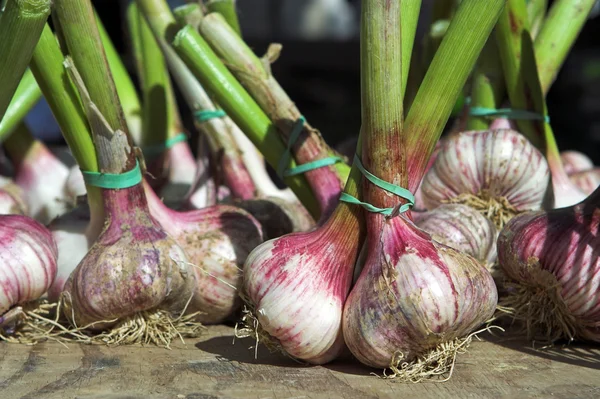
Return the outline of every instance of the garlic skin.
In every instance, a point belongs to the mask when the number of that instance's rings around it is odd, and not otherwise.
[[[38,222],[28,217],[19,215],[2,215],[0,219],[0,286],[4,289],[0,290],[0,326],[4,321],[2,315],[15,305],[29,302],[37,299],[43,295],[51,284],[55,276],[57,268],[56,263],[58,252],[56,245],[49,231]]]
[[[56,217],[66,212],[69,208],[70,204],[65,196],[64,189],[70,170],[40,142],[35,141],[23,159],[15,163],[16,171],[14,181],[23,191],[25,200],[29,211],[29,215],[43,224],[47,224]]]
[[[241,284],[241,268],[249,253],[263,241],[260,224],[249,214],[243,210],[232,206],[220,205],[184,212],[173,211],[165,206],[146,183],[145,190],[150,212],[165,230],[181,247],[185,252],[196,276],[195,294],[190,304],[190,311],[199,311],[203,312],[196,319],[205,324],[213,324],[221,322],[239,307],[240,303],[237,290]]]
[[[594,167],[593,161],[586,155],[582,153],[577,151],[570,150],[568,151],[560,151],[560,158],[562,162],[564,170],[568,175],[590,169]]]
[[[0,215],[16,214],[19,215],[27,215],[28,211],[27,205],[24,200],[22,191],[19,186],[11,182],[6,184],[1,185],[0,190]]]
[[[541,333],[551,341],[561,338],[573,339],[578,338],[600,342],[600,238],[597,233],[600,225],[600,189],[598,189],[583,202],[575,206],[547,211],[529,212],[514,218],[505,226],[498,239],[498,253],[500,266],[506,275],[528,291],[531,297],[543,303],[544,308],[534,307],[533,301],[528,301],[527,312],[527,325],[537,330],[532,332]]]
[[[504,197],[516,210],[520,211],[540,209],[550,180],[549,166],[544,157],[526,138],[516,131],[505,129],[490,131],[471,131],[460,133],[445,140],[434,164],[424,177],[421,188],[424,202],[427,209],[432,209],[453,198],[464,193],[476,195],[485,189],[493,198]]]
[[[384,221],[379,240],[369,240],[369,249],[364,268],[344,307],[343,332],[347,346],[358,360],[371,367],[388,368],[399,351],[402,355],[402,361],[408,362],[440,344],[466,335],[491,317],[497,304],[497,291],[490,273],[473,258],[437,242],[402,215]]]
[[[479,212],[468,206],[460,204],[444,204],[430,211],[415,215],[415,224],[420,228],[430,234],[436,242],[446,245],[471,256],[484,265],[492,265],[496,259],[496,240],[498,233],[493,223]]]
[[[600,186],[600,167],[573,173],[569,175],[569,178],[573,184],[575,184],[581,191],[587,195],[590,195],[593,191]]]
[[[359,251],[359,239],[364,233],[357,218],[359,213],[351,213],[347,204],[340,204],[324,224],[311,232],[293,233],[263,243],[250,254],[244,266],[243,291],[255,310],[254,314],[263,329],[291,356],[313,364],[323,364],[337,357],[344,348],[341,326],[343,305],[351,284],[354,264]]]
[[[107,328],[115,324],[116,320],[132,316],[137,312],[159,308],[172,312],[181,312],[193,294],[196,283],[196,273],[189,268],[186,254],[149,214],[142,186],[140,184],[129,188],[116,190],[103,190],[102,194],[106,216],[103,231],[66,282],[63,293],[65,299],[64,314],[74,325],[81,326],[89,325],[89,329],[95,330]]]

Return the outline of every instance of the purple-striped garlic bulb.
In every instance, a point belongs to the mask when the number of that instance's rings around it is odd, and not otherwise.
[[[342,202],[322,225],[309,232],[292,233],[263,243],[251,252],[244,266],[243,291],[262,331],[269,336],[270,340],[292,357],[314,364],[326,363],[338,356],[344,347],[341,327],[343,306],[351,284],[354,266],[360,247],[360,242],[364,235],[364,229],[359,219],[361,211]]]
[[[15,174],[14,181],[22,189],[29,212],[28,214],[45,225],[56,217],[66,212],[71,204],[65,195],[65,186],[70,170],[42,143],[38,141],[33,141],[26,153],[13,159],[15,166]]]
[[[224,205],[217,205],[197,210],[182,212],[175,211],[166,207],[146,183],[145,190],[149,208],[152,215],[185,252],[196,274],[195,294],[190,305],[190,310],[201,312],[196,319],[205,324],[213,324],[221,322],[235,311],[240,305],[238,290],[241,284],[242,276],[241,269],[249,253],[263,241],[260,224],[246,211],[232,206]]]
[[[14,306],[37,300],[45,293],[54,279],[57,268],[56,263],[58,254],[56,245],[49,231],[38,222],[28,217],[19,215],[1,215],[0,220],[0,288],[0,329],[11,323],[19,313],[17,309],[11,310]]]
[[[105,215],[104,228],[100,235],[65,283],[62,295],[64,302],[64,315],[75,325],[81,327],[86,326],[93,330],[100,330],[112,327],[119,321],[135,316],[141,312],[148,311],[162,310],[179,315],[193,295],[197,284],[196,273],[189,265],[188,258],[182,249],[150,215],[142,186],[139,184],[128,188],[102,191]]]
[[[501,231],[498,241],[498,256],[500,266],[508,278],[509,295],[501,300],[501,305],[510,309],[513,317],[524,322],[531,338],[545,339],[551,342],[561,339],[581,339],[600,342],[600,238],[598,234],[600,227],[600,187],[584,201],[574,206],[546,211],[530,212],[514,217]]]
[[[594,168],[587,170],[571,173],[568,178],[584,193],[588,196],[600,186],[600,168]]]
[[[343,332],[345,341],[351,352],[363,363],[376,368],[399,367],[400,363],[409,362],[440,345],[465,336],[491,317],[497,304],[497,291],[490,273],[472,257],[437,242],[403,215],[385,219],[378,240],[368,240],[368,253],[363,270],[346,301],[343,320]]]
[[[495,262],[497,256],[496,251],[496,240],[498,233],[493,223],[479,212],[468,206],[460,204],[444,204],[432,210],[421,213],[413,213],[416,225],[431,235],[434,240],[473,257],[481,263],[489,267]]]
[[[590,169],[594,167],[593,161],[586,155],[580,152],[572,150],[567,151],[560,151],[560,158],[562,162],[564,170],[568,175]]]
[[[523,211],[540,209],[548,189],[550,174],[548,164],[544,157],[526,138],[516,131],[506,129],[482,131],[470,131],[457,134],[445,140],[434,164],[424,177],[421,188],[424,202],[428,210],[445,203],[464,203],[479,210],[501,228],[512,216]]]

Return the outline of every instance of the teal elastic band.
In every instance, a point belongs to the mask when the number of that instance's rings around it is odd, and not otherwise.
[[[136,159],[136,166],[131,170],[121,174],[102,173],[98,172],[82,171],[83,177],[86,184],[97,187],[108,189],[122,189],[134,186],[142,181],[142,173],[138,162]]]
[[[313,170],[332,165],[333,165],[344,160],[342,158],[333,156],[309,162],[292,168],[286,169],[291,156],[291,149],[298,139],[304,126],[306,119],[302,116],[301,116],[293,125],[287,145],[286,149],[279,162],[277,170],[277,173],[280,178],[298,175]]]
[[[187,135],[182,132],[173,137],[169,138],[162,144],[150,145],[142,147],[142,151],[144,155],[150,158],[162,154],[166,150],[172,148],[176,143],[183,142],[187,140]]]
[[[471,116],[478,116],[505,117],[514,120],[540,120],[546,123],[550,123],[550,118],[546,115],[542,115],[537,113],[524,110],[520,110],[507,108],[497,109],[481,107],[471,107],[469,111]]]
[[[415,201],[414,195],[408,190],[404,188],[385,181],[375,176],[364,168],[358,156],[355,156],[354,163],[365,177],[372,183],[377,186],[402,198],[406,199],[408,202],[402,205],[398,209],[398,213],[402,213],[407,211],[414,205]],[[379,208],[371,204],[363,202],[351,195],[343,192],[339,200],[353,204],[360,205],[368,211],[374,213],[379,213],[390,217],[396,208]]]
[[[195,117],[198,122],[202,123],[212,119],[219,118],[226,116],[226,112],[221,109],[216,109],[218,110],[203,110],[195,111],[194,114]]]

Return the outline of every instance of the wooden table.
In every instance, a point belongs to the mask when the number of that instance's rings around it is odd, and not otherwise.
[[[23,398],[77,398],[96,399],[179,398],[194,399],[225,398],[299,398],[528,398],[600,398],[600,347],[576,345],[537,351],[525,342],[505,337],[497,338],[484,333],[484,342],[474,342],[467,353],[459,356],[452,379],[448,382],[402,383],[381,379],[370,374],[373,370],[365,368],[349,357],[322,367],[304,366],[260,347],[255,361],[251,340],[238,340],[233,344],[233,328],[217,325],[208,329],[202,338],[174,344],[172,350],[149,347],[113,347],[71,344],[67,347],[57,343],[46,342],[31,346],[0,343],[0,399]]]

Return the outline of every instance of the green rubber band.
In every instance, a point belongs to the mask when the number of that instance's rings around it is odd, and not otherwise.
[[[344,160],[339,157],[333,156],[309,162],[292,168],[286,169],[291,156],[291,149],[298,139],[306,121],[305,116],[301,116],[294,124],[292,128],[285,152],[280,159],[277,170],[277,174],[280,178],[298,175],[317,169],[335,164]]]
[[[495,117],[505,117],[509,119],[516,120],[540,120],[549,123],[550,119],[548,115],[542,115],[537,113],[524,110],[520,110],[507,108],[497,109],[481,107],[471,107],[469,112],[471,116],[477,116],[484,117],[488,116]]]
[[[358,156],[355,156],[354,163],[365,177],[372,183],[377,186],[408,201],[406,204],[401,205],[398,209],[398,213],[402,213],[407,211],[414,205],[415,201],[414,195],[408,190],[404,188],[385,181],[375,176],[364,168]],[[362,206],[364,208],[369,212],[382,214],[386,216],[391,216],[396,208],[379,208],[371,204],[363,202],[351,195],[343,192],[340,197],[340,201],[346,202]]]
[[[121,174],[101,173],[102,172],[81,171],[83,176],[85,183],[91,186],[109,189],[122,189],[131,187],[139,184],[142,180],[142,173],[138,162],[136,159],[136,166],[131,170]]]
[[[201,123],[208,121],[212,119],[219,118],[226,116],[226,112],[225,111],[221,109],[216,109],[218,110],[202,110],[196,111],[195,110],[194,115],[197,121]]]
[[[499,109],[482,107],[475,106],[469,108],[469,112],[470,116],[485,117],[504,117],[513,120],[538,120],[543,121],[546,123],[550,123],[550,119],[548,115],[542,115],[538,113],[525,110],[506,108]],[[465,98],[465,104],[470,105],[471,101],[470,97]]]
[[[142,147],[142,151],[145,156],[152,157],[156,156],[161,154],[168,149],[172,148],[175,144],[187,141],[187,135],[182,132],[168,139],[162,144],[150,145]]]
[[[343,158],[332,156],[329,157],[313,161],[288,169],[284,171],[283,175],[287,177],[302,174],[312,170],[318,169],[323,167],[333,165],[339,162],[343,162]]]

